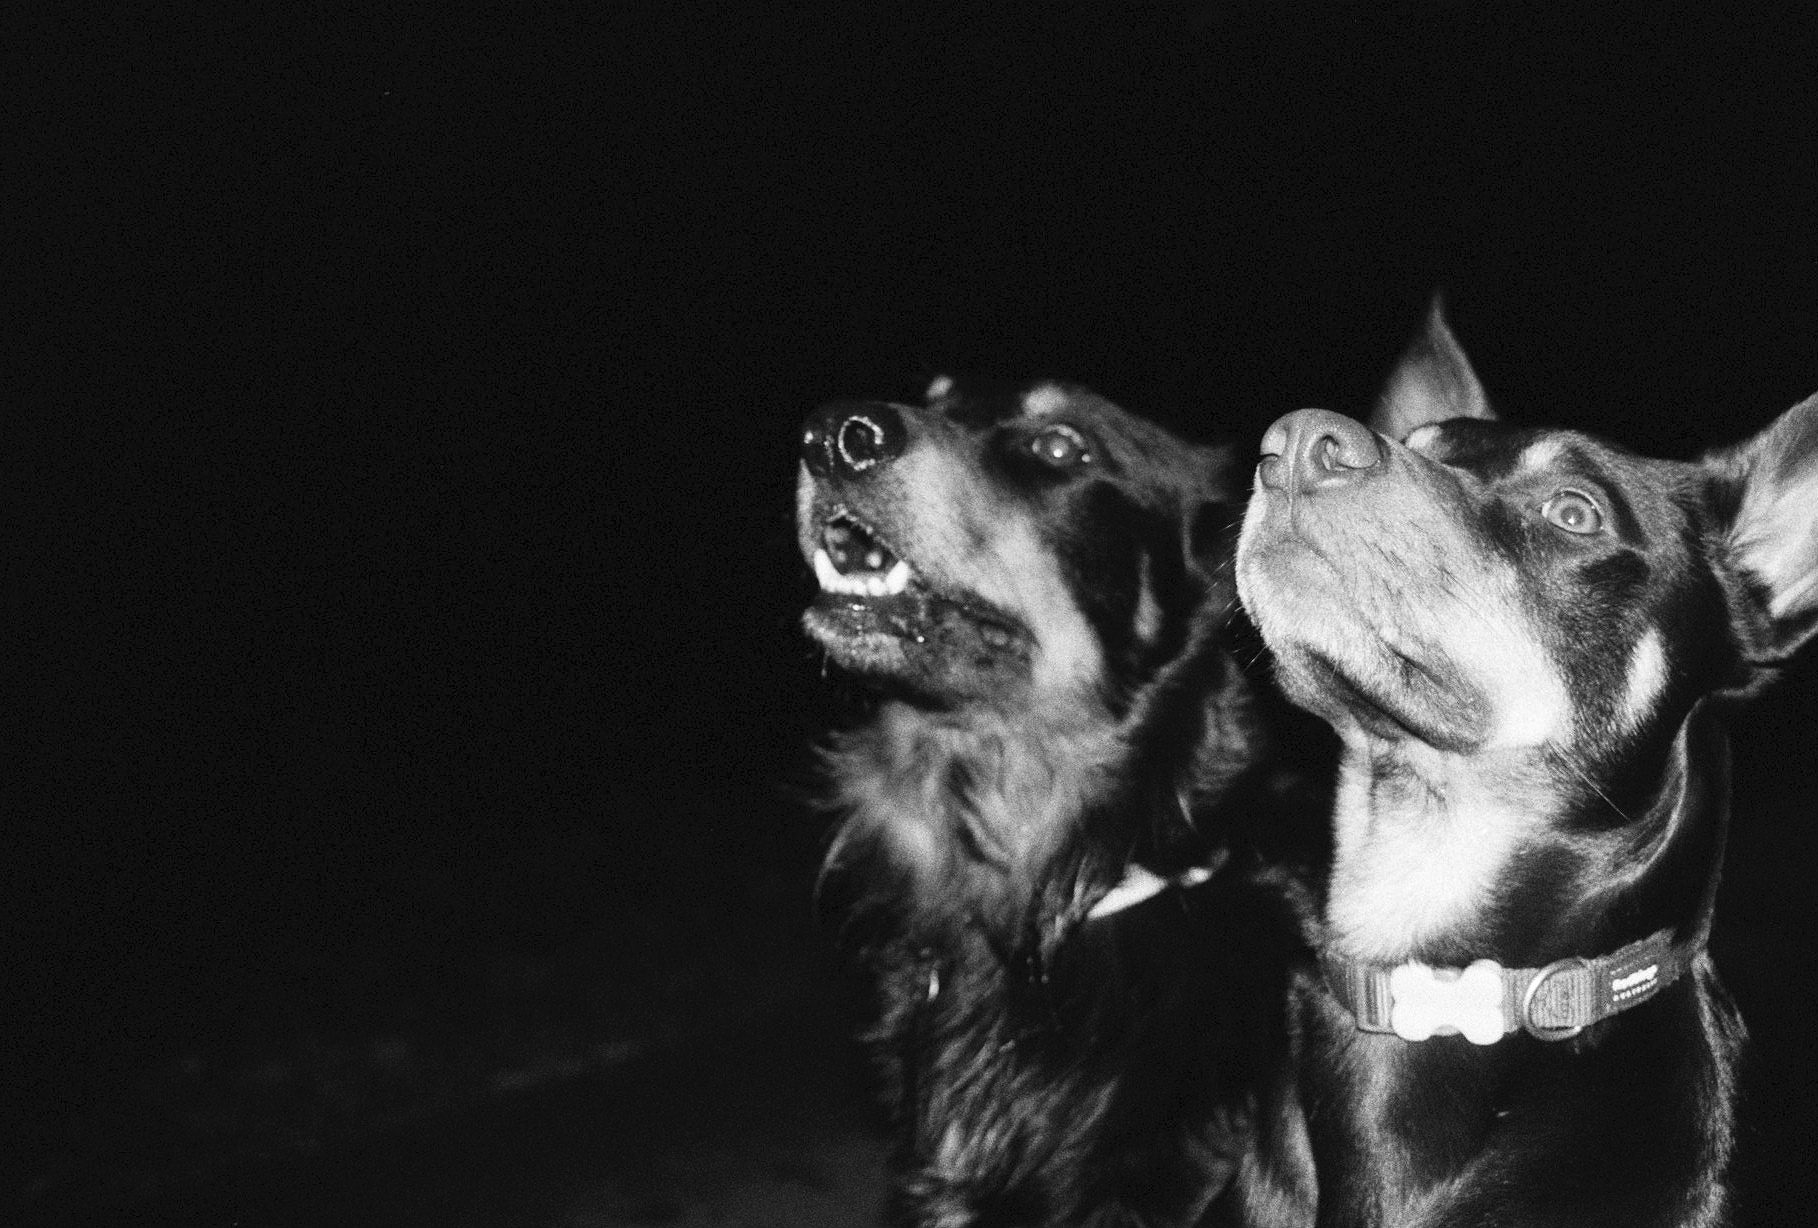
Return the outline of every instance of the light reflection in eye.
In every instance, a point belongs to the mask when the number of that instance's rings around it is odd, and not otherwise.
[[[1603,528],[1603,514],[1595,501],[1583,493],[1575,490],[1563,490],[1550,497],[1541,507],[1542,516],[1551,524],[1567,532],[1580,535],[1595,534]]]
[[[1033,455],[1047,465],[1059,469],[1069,469],[1092,461],[1092,454],[1083,436],[1073,428],[1062,424],[1054,424],[1043,429],[1030,439],[1028,446]]]

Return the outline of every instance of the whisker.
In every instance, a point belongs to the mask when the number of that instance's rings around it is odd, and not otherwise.
[[[1568,747],[1559,747],[1560,761],[1564,763],[1580,781],[1588,787],[1626,824],[1631,824],[1634,820],[1606,794],[1579,762],[1578,755]]]

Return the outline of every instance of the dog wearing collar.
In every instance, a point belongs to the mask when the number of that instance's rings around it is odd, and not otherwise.
[[[1237,554],[1238,586],[1291,698],[1332,725],[1342,740],[1323,935],[1324,976],[1297,1009],[1320,1226],[1723,1224],[1741,1027],[1705,950],[1727,823],[1727,750],[1720,708],[1760,686],[1818,626],[1818,396],[1792,409],[1751,440],[1688,463],[1648,458],[1574,432],[1500,423],[1436,306],[1366,425],[1331,412],[1302,409],[1267,431]]]
[[[863,713],[824,749],[825,803],[838,819],[822,877],[822,902],[875,981],[879,1014],[867,1037],[897,1124],[892,1222],[915,1227],[1209,1224],[1253,1206],[1311,1205],[1306,1166],[1269,1158],[1305,1153],[1286,1065],[1286,985],[1293,967],[1311,967],[1306,898],[1290,870],[1295,812],[1315,831],[1314,789],[1289,787],[1266,764],[1267,707],[1233,661],[1228,624],[1236,599],[1230,568],[1243,480],[1228,449],[1190,446],[1082,388],[1052,383],[986,393],[940,378],[920,406],[856,400],[825,405],[809,418],[802,437],[797,516],[800,548],[820,587],[803,623],[833,669],[860,682]]]

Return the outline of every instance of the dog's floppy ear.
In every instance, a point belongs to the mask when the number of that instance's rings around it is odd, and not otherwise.
[[[1787,411],[1754,438],[1706,457],[1705,464],[1727,489],[1736,511],[1727,531],[1731,558],[1751,581],[1765,624],[1767,643],[1750,645],[1750,651],[1770,661],[1786,658],[1818,630],[1818,398],[1817,394]]]
[[[1211,500],[1240,505],[1247,496],[1254,462],[1250,449],[1239,450],[1236,446],[1226,443],[1205,445],[1192,445],[1191,452],[1193,462],[1203,476]]]
[[[1394,440],[1403,440],[1420,426],[1460,417],[1487,419],[1494,417],[1481,386],[1469,362],[1445,321],[1442,297],[1434,295],[1423,327],[1408,347],[1387,382],[1368,425],[1377,432]]]
[[[1196,446],[1191,449],[1193,461],[1204,478],[1204,485],[1199,495],[1184,508],[1186,560],[1192,567],[1209,572],[1228,570],[1235,550],[1236,535],[1240,526],[1249,477],[1249,456],[1229,444]]]

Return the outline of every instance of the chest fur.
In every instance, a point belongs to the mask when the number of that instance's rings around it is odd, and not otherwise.
[[[830,767],[838,790],[835,802],[848,814],[846,829],[885,845],[897,865],[931,886],[965,866],[995,870],[1014,876],[1042,862],[1073,830],[1079,816],[1103,788],[1117,745],[1107,731],[1089,727],[1077,729],[1029,728],[983,721],[950,726],[909,718],[885,719],[878,721],[865,738],[835,750]]]

